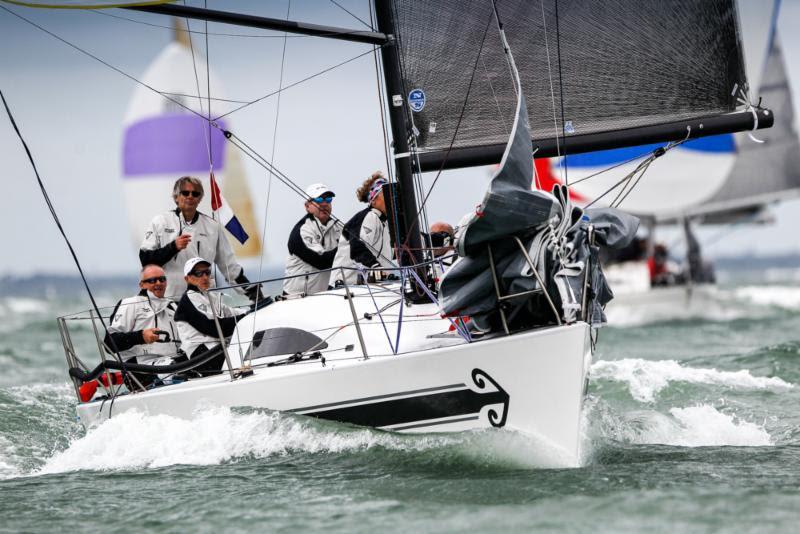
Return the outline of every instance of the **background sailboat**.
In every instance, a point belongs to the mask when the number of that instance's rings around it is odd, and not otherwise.
[[[212,72],[208,78],[205,58],[197,51],[198,43],[190,43],[189,34],[176,21],[175,40],[164,49],[148,68],[142,80],[145,84],[169,95],[167,99],[140,85],[136,88],[127,110],[124,123],[123,162],[123,175],[131,238],[137,250],[143,239],[145,228],[155,214],[175,207],[171,199],[173,182],[182,175],[194,175],[202,180],[207,191],[199,210],[210,215],[212,211],[208,172],[212,163],[216,182],[221,185],[224,198],[230,206],[249,237],[244,245],[228,234],[235,253],[241,258],[261,256],[260,229],[254,214],[253,204],[239,151],[225,140],[219,129],[209,128],[205,120],[189,112],[184,106],[204,116],[208,116],[208,89],[215,99],[211,101],[212,110],[224,111],[218,99],[224,99],[223,88]],[[221,125],[227,127],[223,119]]]

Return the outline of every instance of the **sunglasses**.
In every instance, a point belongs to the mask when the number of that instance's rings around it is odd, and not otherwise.
[[[319,197],[313,198],[312,200],[317,203],[331,203],[333,199],[333,196],[327,196],[323,197],[321,196]]]
[[[211,269],[203,269],[205,270],[196,271],[192,271],[191,270],[190,275],[196,277],[210,276],[211,272]]]
[[[198,191],[194,191],[182,190],[181,189],[180,194],[185,197],[189,197],[191,195],[192,197],[197,198],[201,197],[202,193]]]
[[[158,276],[156,277],[147,278],[142,280],[141,279],[141,283],[148,284],[152,284],[157,282],[161,282],[162,283],[166,282],[167,278],[166,276]]]

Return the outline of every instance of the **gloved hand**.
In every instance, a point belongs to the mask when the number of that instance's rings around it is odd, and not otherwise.
[[[261,288],[261,284],[254,284],[245,288],[245,295],[254,303],[259,302],[265,299],[264,295]]]

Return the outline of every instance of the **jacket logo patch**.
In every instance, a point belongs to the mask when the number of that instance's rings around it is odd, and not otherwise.
[[[197,234],[202,237],[207,237],[208,235],[208,234],[200,232]]]
[[[164,228],[164,233],[168,233],[167,234],[171,233],[175,233],[176,231],[175,229],[171,228]]]
[[[362,228],[366,234],[371,234],[373,230],[370,228],[366,227],[362,227]]]
[[[208,310],[207,306],[206,305],[201,303],[197,307],[200,311],[207,312]]]
[[[313,239],[310,237],[305,237],[304,240],[308,245],[312,245],[313,243]]]
[[[153,311],[148,307],[143,305],[142,310],[147,313],[151,313]]]

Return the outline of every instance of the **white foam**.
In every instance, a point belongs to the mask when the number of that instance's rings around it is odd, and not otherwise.
[[[80,470],[126,470],[142,468],[155,468],[178,464],[203,465],[217,464],[244,458],[263,458],[300,452],[311,453],[333,453],[356,452],[378,447],[409,452],[445,448],[467,459],[483,462],[492,462],[525,467],[563,467],[564,459],[552,454],[528,437],[510,432],[470,432],[455,434],[401,435],[367,429],[351,428],[274,412],[235,413],[225,408],[199,411],[191,421],[164,415],[149,416],[135,412],[124,412],[103,423],[72,443],[67,449],[50,458],[36,474],[48,474]]]
[[[717,385],[738,389],[767,390],[774,389],[781,390],[793,388],[794,385],[775,377],[759,377],[751,375],[748,370],[730,371],[721,371],[714,369],[685,367],[673,360],[622,359],[614,361],[601,360],[593,364],[591,370],[591,379],[604,379],[627,383],[630,393],[635,400],[642,402],[652,402],[657,394],[673,382],[678,382]]]
[[[15,314],[23,314],[42,313],[48,311],[48,303],[43,300],[19,297],[8,297],[0,301],[0,310],[6,311]]]
[[[770,435],[763,427],[755,423],[743,420],[735,415],[722,413],[709,404],[682,408],[671,408],[670,413],[671,417],[655,412],[633,412],[626,414],[620,438],[624,441],[639,444],[659,444],[688,447],[711,446],[768,446],[774,444]]]
[[[790,310],[800,310],[800,287],[794,286],[744,286],[746,287],[737,288],[734,293],[738,299],[747,301],[760,306],[772,306]]]
[[[16,456],[15,452],[15,448],[11,442],[0,434],[0,480],[14,477],[18,475],[18,469],[13,463],[12,459]]]

